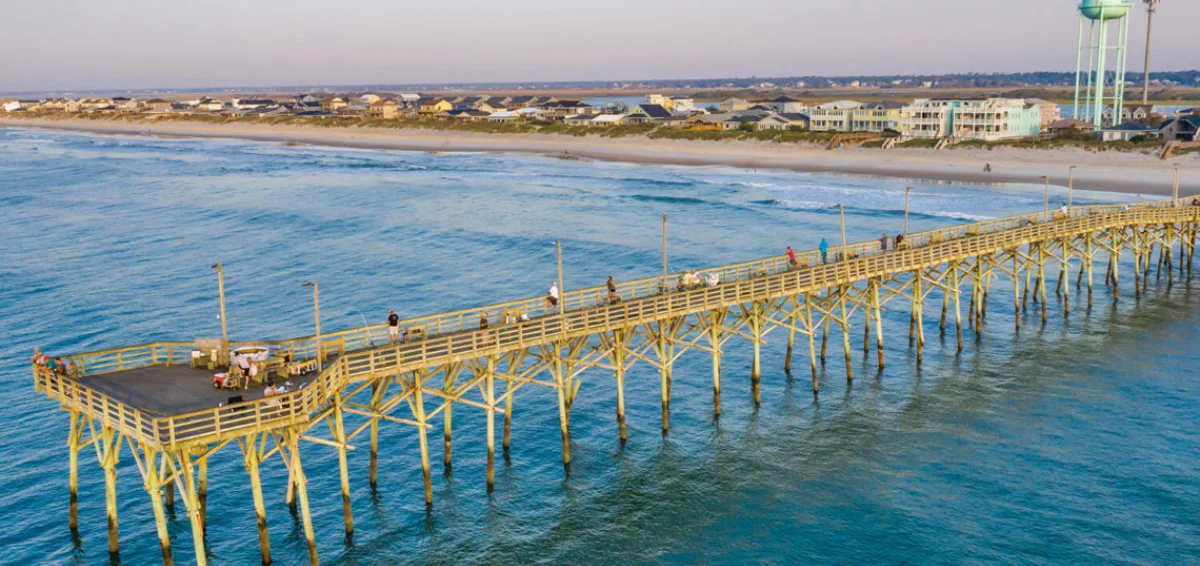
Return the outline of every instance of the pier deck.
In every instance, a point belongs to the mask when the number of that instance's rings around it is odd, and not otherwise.
[[[720,284],[677,289],[680,273],[620,283],[614,303],[603,286],[562,293],[563,312],[547,311],[541,296],[402,321],[412,339],[390,345],[384,324],[295,339],[238,343],[289,352],[294,360],[325,359],[324,370],[306,377],[293,392],[263,399],[260,391],[213,391],[210,371],[189,369],[191,342],[162,342],[68,356],[83,377],[75,380],[34,367],[35,388],[60,404],[70,417],[71,525],[76,525],[77,454],[94,443],[106,476],[110,551],[117,552],[115,489],[117,455],[126,443],[136,459],[154,507],[165,564],[173,561],[163,506],[177,488],[184,494],[200,564],[204,564],[206,465],[225,445],[238,445],[250,478],[264,563],[271,560],[258,466],[278,455],[289,473],[288,503],[299,506],[312,563],[318,560],[299,445],[301,441],[337,449],[347,536],[353,535],[348,454],[356,437],[369,444],[369,484],[375,485],[380,424],[411,425],[419,439],[426,506],[433,507],[429,432],[441,421],[445,466],[450,467],[453,408],[466,407],[487,413],[487,488],[494,486],[495,417],[503,417],[503,449],[507,454],[515,393],[528,384],[548,387],[556,391],[564,468],[570,465],[570,413],[585,371],[603,369],[615,378],[617,435],[626,440],[624,374],[639,362],[657,368],[661,386],[662,434],[668,434],[673,363],[687,351],[700,351],[712,357],[713,416],[721,415],[722,351],[729,340],[747,339],[753,346],[750,386],[755,408],[760,404],[761,347],[769,333],[787,334],[784,368],[790,372],[796,336],[807,343],[814,395],[819,394],[818,363],[825,363],[831,331],[845,359],[846,379],[854,379],[851,341],[856,315],[862,323],[863,353],[875,350],[879,368],[885,366],[883,306],[894,302],[909,313],[908,346],[922,364],[927,311],[941,305],[936,329],[944,335],[949,326],[963,349],[963,303],[967,303],[966,326],[980,336],[996,280],[1012,283],[999,308],[1011,308],[1017,325],[1048,321],[1048,293],[1058,296],[1065,317],[1074,305],[1092,306],[1096,264],[1099,260],[1105,289],[1115,302],[1124,287],[1138,296],[1154,280],[1168,284],[1190,276],[1200,215],[1188,198],[1126,206],[1074,207],[1065,216],[1046,211],[907,235],[904,248],[882,252],[874,241],[799,253],[795,261],[776,256],[702,271],[719,274]],[[1122,265],[1132,273],[1132,286],[1122,287]],[[479,313],[488,313],[489,328],[479,328]],[[239,393],[245,401],[217,406]],[[529,321],[509,322],[523,312]]]

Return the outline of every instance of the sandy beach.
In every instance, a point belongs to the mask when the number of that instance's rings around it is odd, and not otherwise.
[[[1181,195],[1200,194],[1200,154],[1195,153],[1164,161],[1152,155],[1121,152],[1092,152],[1075,149],[1038,150],[1024,149],[893,149],[889,150],[853,148],[831,151],[798,144],[746,141],[702,141],[651,139],[643,137],[609,138],[538,134],[500,134],[412,129],[334,128],[237,123],[215,124],[147,120],[125,121],[75,119],[37,119],[0,117],[0,127],[32,127],[104,134],[147,135],[243,139],[282,143],[293,143],[386,150],[427,151],[515,152],[630,162],[697,165],[721,165],[751,168],[776,168],[807,172],[858,174],[973,183],[1042,183],[1041,177],[1049,174],[1052,184],[1066,186],[1069,166],[1076,165],[1074,184],[1076,189],[1110,191],[1155,195],[1171,195],[1173,164],[1180,167]],[[991,174],[981,170],[990,162]]]

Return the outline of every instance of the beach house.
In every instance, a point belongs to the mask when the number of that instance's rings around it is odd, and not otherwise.
[[[397,117],[398,105],[395,101],[387,99],[378,99],[370,104],[365,114],[367,118],[376,119],[393,119]]]
[[[338,97],[329,97],[321,100],[321,105],[322,111],[332,114],[337,112],[349,106],[345,99]]]
[[[811,110],[809,115],[811,120],[810,129],[815,132],[845,132],[852,131],[852,119],[855,111],[862,106],[861,102],[850,100],[841,100],[832,102],[821,104]]]
[[[1200,115],[1194,114],[1176,117],[1167,121],[1162,124],[1158,130],[1159,136],[1166,141],[1182,141],[1187,142],[1200,141]]]
[[[882,132],[886,130],[897,131],[899,130],[902,111],[904,104],[892,101],[882,101],[875,103],[869,103],[850,110],[851,132]]]
[[[903,138],[909,139],[916,138],[941,138],[950,136],[953,116],[953,109],[959,102],[945,99],[917,99],[901,109],[899,129]]]
[[[442,112],[448,112],[454,108],[450,102],[440,98],[430,98],[420,100],[418,104],[418,116],[421,118],[430,118]]]
[[[1002,139],[1037,135],[1041,129],[1042,112],[1036,105],[1028,104],[1022,99],[994,98],[961,100],[953,109],[952,130],[953,137],[966,140],[976,140],[993,141]]]

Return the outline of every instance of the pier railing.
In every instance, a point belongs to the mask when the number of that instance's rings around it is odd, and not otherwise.
[[[504,324],[505,313],[526,313],[532,318],[554,313],[545,306],[544,297],[533,297],[450,312],[401,320],[400,328],[421,331],[410,336],[410,344],[440,335],[478,329],[479,314],[485,312],[491,325]],[[77,375],[82,376],[155,365],[189,363],[193,342],[156,342],[141,345],[68,356],[78,369]],[[906,235],[904,248],[912,249],[977,235],[1007,231],[1033,223],[1048,222],[1062,215],[1057,209],[988,220],[919,232]],[[378,324],[321,334],[321,345],[327,356],[383,346],[389,343],[388,324]],[[716,273],[722,283],[742,281],[792,270],[789,260],[784,254],[735,264],[699,270],[706,274]],[[830,246],[825,257],[816,249],[796,252],[796,267],[813,267],[842,260],[872,257],[882,253],[878,239],[841,246]],[[683,272],[675,272],[665,278],[661,275],[618,283],[616,295],[624,302],[674,291]],[[230,342],[230,347],[261,346],[291,353],[296,360],[310,359],[316,356],[315,335],[289,339]],[[1121,205],[1098,205],[1071,208],[1068,214],[1070,218],[1130,210],[1159,209],[1186,206],[1194,196],[1175,200],[1163,200]],[[567,311],[577,311],[607,304],[608,290],[603,285],[563,293],[560,305]]]
[[[850,247],[848,260],[792,270],[787,267],[786,259],[767,265],[767,269],[748,278],[686,292],[658,294],[651,297],[510,324],[431,338],[419,342],[357,351],[346,354],[350,381],[369,378],[378,367],[391,371],[405,371],[554,342],[616,328],[621,328],[728,306],[827,288],[900,271],[909,271],[955,258],[1008,249],[1032,241],[1041,241],[1105,227],[1196,219],[1200,208],[1147,207],[1125,210],[1104,207],[1056,219],[1045,213],[1005,219],[987,224],[1008,229],[986,232],[944,230],[916,236],[920,245],[899,251],[883,252],[869,244]]]
[[[304,423],[351,382],[375,376],[380,371],[399,372],[536,345],[713,309],[827,288],[867,278],[939,264],[953,258],[990,253],[1027,243],[1111,227],[1189,220],[1196,222],[1200,207],[1181,207],[1185,199],[1135,207],[1111,206],[1076,208],[1064,217],[1046,211],[913,234],[907,248],[883,253],[876,241],[829,249],[844,260],[821,264],[819,252],[801,253],[795,269],[784,256],[711,269],[722,274],[722,284],[680,292],[663,292],[660,276],[625,284],[631,298],[607,305],[605,288],[576,292],[576,307],[560,314],[481,329],[471,327],[460,314],[440,315],[447,323],[443,334],[403,344],[351,349],[347,336],[356,331],[368,336],[363,328],[340,333],[332,342],[342,353],[311,382],[290,393],[172,416],[155,415],[121,404],[69,377],[35,365],[36,390],[87,414],[133,438],[162,446],[229,438],[243,430]],[[171,363],[190,363],[192,344],[177,342],[161,342],[72,356],[89,373]],[[290,341],[258,342],[305,352],[305,338]],[[589,293],[595,293],[595,303],[588,301]]]

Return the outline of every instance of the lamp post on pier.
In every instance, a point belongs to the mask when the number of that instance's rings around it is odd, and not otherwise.
[[[315,334],[316,354],[318,373],[323,372],[323,354],[321,344],[320,315],[319,312],[319,288],[317,283],[312,282],[302,284],[303,287],[311,287],[313,290],[315,328]]]
[[[911,187],[906,187],[905,192],[905,203],[904,220],[903,235],[906,237],[909,230],[909,201],[910,197]]]
[[[560,315],[566,312],[566,299],[564,289],[563,274],[562,246],[560,241],[555,242],[557,258],[557,282],[559,294],[559,298],[558,311]]]
[[[1074,170],[1078,167],[1075,165],[1069,166],[1068,189],[1068,210],[1073,206],[1073,180]]]
[[[668,216],[663,214],[662,221],[662,259],[663,273],[662,278],[661,287],[665,292],[666,286],[666,282],[668,277],[667,242],[667,226]]]
[[[1045,184],[1044,211],[1049,213],[1049,186],[1050,188],[1049,180],[1049,176],[1041,176]]]
[[[226,309],[223,279],[223,266],[220,262],[210,266],[217,270],[220,311],[220,316],[222,331],[221,349],[218,356],[217,363],[224,366],[228,361],[229,346],[226,317]]]
[[[1178,164],[1174,164],[1173,169],[1173,199],[1177,201],[1179,198],[1179,189],[1180,185],[1179,180],[1179,168]]]

